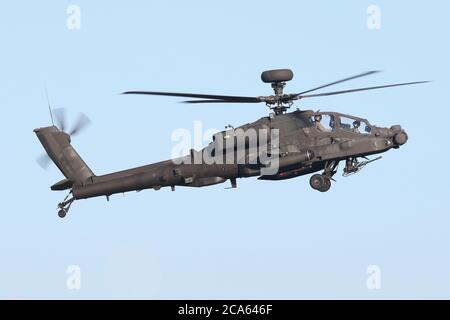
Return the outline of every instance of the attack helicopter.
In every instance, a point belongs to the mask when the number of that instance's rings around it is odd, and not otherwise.
[[[177,186],[188,187],[201,187],[215,185],[229,180],[232,188],[237,188],[237,178],[257,177],[261,180],[279,181],[310,174],[310,187],[320,192],[327,192],[330,188],[340,162],[344,162],[343,176],[347,176],[358,172],[366,165],[381,158],[368,159],[372,155],[377,155],[392,149],[398,149],[408,141],[408,134],[399,124],[388,127],[379,127],[372,124],[366,119],[337,112],[327,112],[298,109],[292,112],[288,112],[295,102],[303,99],[425,83],[430,81],[409,82],[320,93],[310,93],[327,87],[374,74],[380,71],[369,71],[316,87],[299,93],[289,94],[284,93],[285,86],[293,77],[293,72],[288,69],[265,70],[261,75],[261,80],[270,85],[275,93],[265,96],[237,96],[151,91],[125,91],[124,95],[152,95],[190,98],[184,103],[193,104],[222,103],[264,103],[271,111],[269,115],[253,122],[234,128],[230,127],[213,135],[211,143],[202,150],[190,150],[189,154],[178,158],[104,175],[95,175],[71,145],[71,135],[79,132],[89,122],[83,115],[74,129],[67,133],[63,113],[50,110],[51,117],[55,116],[57,124],[34,130],[49,157],[66,178],[51,186],[52,191],[69,190],[69,194],[58,206],[58,216],[64,218],[75,200],[104,196],[108,199],[113,194],[150,189],[158,190],[164,187],[169,187],[174,191]]]

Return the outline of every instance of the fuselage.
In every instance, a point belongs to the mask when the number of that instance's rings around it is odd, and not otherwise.
[[[221,183],[231,179],[233,187],[237,178],[242,178],[256,176],[263,180],[279,180],[288,179],[318,171],[323,170],[326,163],[385,152],[392,148],[397,148],[407,140],[406,133],[398,126],[383,128],[373,126],[365,119],[332,112],[322,112],[318,113],[308,110],[264,117],[254,122],[215,134],[212,143],[200,151],[192,150],[190,155],[145,166],[101,176],[94,176],[82,182],[75,183],[72,190],[74,197],[79,199],[152,188],[158,190],[163,187],[187,186],[200,187]],[[365,131],[355,130],[347,125],[348,120],[364,124]],[[329,121],[320,126],[313,119],[318,115]],[[267,139],[261,146],[261,138],[266,135]],[[229,145],[228,141],[234,142]]]

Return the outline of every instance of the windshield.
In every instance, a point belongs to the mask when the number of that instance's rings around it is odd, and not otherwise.
[[[370,134],[371,132],[371,128],[369,124],[364,121],[354,118],[346,117],[341,115],[340,119],[340,123],[339,125],[340,129],[350,132],[364,134]]]
[[[319,132],[330,132],[334,130],[334,123],[335,123],[334,119],[334,115],[324,114],[316,114],[312,116],[311,116],[309,120],[313,125]]]

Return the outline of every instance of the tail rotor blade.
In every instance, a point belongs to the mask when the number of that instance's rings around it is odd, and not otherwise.
[[[75,125],[70,132],[69,135],[75,135],[79,133],[91,124],[91,120],[85,115],[82,113],[80,113],[78,117],[77,121]]]
[[[47,154],[42,154],[41,156],[36,159],[36,161],[42,169],[46,170],[47,168],[48,170],[49,165],[51,161],[51,160]]]
[[[56,121],[57,126],[60,130],[64,132],[66,128],[66,109],[64,108],[53,109],[53,114],[55,118],[55,123]]]

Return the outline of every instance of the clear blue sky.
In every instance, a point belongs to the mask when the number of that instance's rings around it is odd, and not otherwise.
[[[2,173],[0,214],[0,298],[419,298],[450,298],[449,172],[444,162],[449,158],[448,133],[449,44],[448,1],[367,1],[128,1],[117,4],[106,1],[10,1],[3,3],[0,18],[1,63],[0,80]],[[382,159],[351,178],[339,177],[329,193],[321,194],[309,188],[308,176],[279,183],[242,179],[236,190],[224,190],[225,184],[208,188],[149,191],[104,198],[75,202],[66,221],[57,218],[55,206],[66,194],[49,191],[49,186],[63,178],[54,166],[45,172],[34,161],[43,151],[32,130],[49,124],[44,85],[48,87],[52,106],[68,108],[73,121],[79,111],[89,115],[94,124],[72,143],[97,175],[168,158],[174,144],[169,137],[176,128],[192,129],[193,121],[201,120],[206,128],[222,128],[229,123],[237,125],[255,120],[269,112],[263,105],[184,105],[171,98],[120,96],[123,90],[140,89],[247,95],[268,95],[272,90],[258,79],[262,70],[280,67],[292,68],[296,74],[287,91],[295,92],[367,70],[382,69],[384,73],[335,87],[339,89],[404,81],[434,80],[433,84],[309,100],[300,105],[305,109],[332,110],[364,117],[378,125],[401,124],[411,137],[406,147],[386,153]],[[66,9],[71,3],[81,6],[81,30],[66,29]],[[75,264],[81,267],[81,291],[66,289],[66,267]],[[368,30],[366,8],[373,3],[381,8],[381,30]],[[381,267],[381,290],[367,290],[368,265]]]

